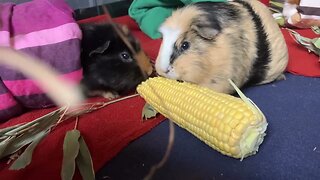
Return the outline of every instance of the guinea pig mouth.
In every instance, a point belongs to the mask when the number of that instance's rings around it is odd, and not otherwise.
[[[162,73],[164,74],[164,76],[171,79],[179,79],[177,76],[177,75],[172,67],[169,67],[167,71]]]

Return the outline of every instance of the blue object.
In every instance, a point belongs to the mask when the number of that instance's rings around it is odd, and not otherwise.
[[[257,154],[246,158],[242,161],[225,156],[214,150],[185,130],[175,126],[175,140],[173,149],[168,160],[164,165],[154,176],[153,180],[199,180],[242,179],[246,180],[255,179],[263,180],[282,179],[290,180],[294,179],[313,180],[320,180],[320,114],[319,110],[320,104],[320,78],[311,78],[286,74],[286,80],[275,82],[270,84],[253,87],[244,90],[245,94],[256,103],[266,116],[269,124],[267,130],[267,135]],[[126,179],[135,180],[141,179],[148,174],[150,167],[159,162],[163,156],[168,142],[169,126],[168,121],[165,121],[150,132],[133,142],[100,170],[97,174],[97,179],[107,176],[114,180]]]

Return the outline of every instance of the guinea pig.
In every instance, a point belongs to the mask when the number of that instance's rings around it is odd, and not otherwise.
[[[80,81],[86,96],[102,96],[109,99],[128,93],[135,89],[137,85],[147,78],[153,71],[153,68],[149,60],[141,48],[138,40],[130,32],[127,27],[118,24],[104,23],[92,23],[88,24],[79,24],[83,35],[81,45],[81,61],[83,68],[83,79]],[[129,43],[132,49],[139,54],[139,58],[142,59],[144,65],[142,67],[138,64],[136,55],[129,48],[114,28],[118,28]]]
[[[209,2],[194,3],[177,10],[160,26],[159,30],[162,34],[163,38],[159,53],[157,57],[155,66],[158,74],[165,77],[193,83],[210,88],[218,92],[227,93],[231,94],[235,91],[228,81],[229,78],[239,87],[268,83],[284,77],[283,73],[288,63],[288,54],[286,44],[282,34],[278,26],[266,6],[256,0],[236,0],[223,3]]]

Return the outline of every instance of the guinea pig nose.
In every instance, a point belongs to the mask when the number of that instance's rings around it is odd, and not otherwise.
[[[174,69],[172,68],[174,67],[170,66],[166,68],[164,72],[166,74],[167,74]]]

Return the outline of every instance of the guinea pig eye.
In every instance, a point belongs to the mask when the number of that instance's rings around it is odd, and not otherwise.
[[[125,62],[131,62],[132,60],[132,59],[129,53],[127,52],[121,52],[120,55],[121,60]]]
[[[188,49],[189,49],[190,45],[190,43],[186,41],[185,41],[181,44],[181,48],[180,46],[182,52]]]

